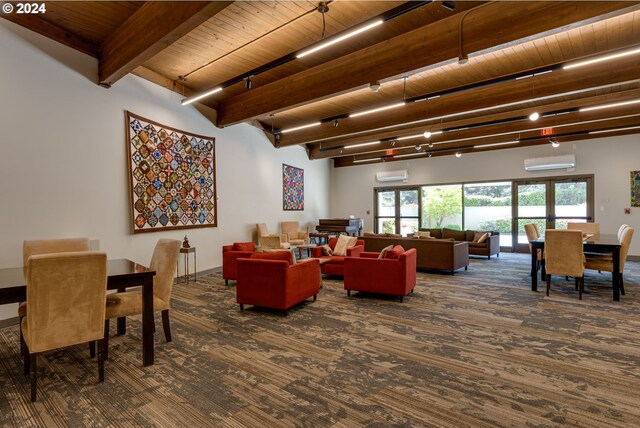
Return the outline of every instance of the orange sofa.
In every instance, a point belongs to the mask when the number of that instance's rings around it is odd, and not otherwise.
[[[343,266],[345,257],[358,257],[363,250],[364,252],[364,240],[358,239],[355,246],[346,249],[346,256],[328,256],[324,255],[322,247],[318,247],[312,248],[312,257],[317,258],[326,259],[321,266],[321,270],[322,274],[343,276]],[[334,250],[338,239],[334,237],[329,239],[328,244],[331,249]]]
[[[413,248],[405,250],[400,246],[396,246],[386,258],[378,259],[379,253],[375,252],[362,252],[359,257],[347,257],[344,262],[344,287],[349,297],[351,290],[391,295],[399,296],[401,303],[406,295],[414,290],[416,283],[416,273],[417,251]]]
[[[237,276],[237,259],[242,258],[249,258],[255,251],[255,244],[252,242],[238,242],[231,245],[226,245],[222,247],[222,257],[223,261],[222,272],[223,279],[225,280],[225,285],[228,285],[228,280],[236,280]]]
[[[320,288],[320,283],[318,279],[320,275],[320,268],[318,259],[309,259],[297,264],[291,264],[291,252],[263,253],[253,253],[250,258],[241,258],[237,260],[237,272],[236,293],[237,301],[242,311],[245,304],[282,310],[287,314],[287,310],[310,297],[315,301]]]

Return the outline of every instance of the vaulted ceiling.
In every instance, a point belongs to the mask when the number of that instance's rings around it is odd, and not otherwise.
[[[245,122],[262,129],[276,147],[303,145],[312,159],[333,158],[335,167],[359,164],[545,144],[640,132],[640,27],[640,2],[616,1],[473,2],[469,1],[404,2],[335,0],[324,3],[295,1],[162,2],[46,2],[46,14],[5,14],[1,16],[99,59],[99,73],[95,82],[108,88],[130,72],[180,93],[189,101],[205,92],[217,91],[194,102],[215,114],[207,115],[219,128]],[[372,28],[307,55],[297,56],[313,48],[365,27]],[[540,117],[534,121],[529,118],[535,111]]]

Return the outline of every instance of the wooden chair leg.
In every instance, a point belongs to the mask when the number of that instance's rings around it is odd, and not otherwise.
[[[225,279],[225,285],[228,285],[228,279]]]
[[[623,279],[623,275],[624,274],[620,273],[619,282],[620,287],[620,291],[622,295],[625,295],[624,283]]]
[[[171,342],[171,332],[170,327],[169,310],[167,309],[162,311],[162,320],[164,332],[166,340],[166,342]]]
[[[351,295],[351,290],[347,290],[347,296],[350,297]]]
[[[550,296],[549,295],[551,280],[551,276],[552,275],[548,274],[546,276],[547,285],[546,290],[546,296]]]
[[[244,310],[244,304],[239,304],[241,312],[242,311]]]
[[[25,350],[24,339],[22,329],[22,318],[23,317],[19,318],[19,325],[20,345],[20,355],[24,356]]]
[[[106,318],[104,326],[104,340],[103,359],[104,361],[108,360],[108,348],[110,324],[110,320]]]
[[[104,368],[105,346],[105,340],[104,338],[100,340],[98,340],[98,379],[99,383],[105,382],[104,381]],[[95,341],[91,342],[95,345]]]
[[[89,344],[89,348],[90,358],[93,359],[96,355],[96,345],[95,341],[90,341]]]
[[[575,290],[578,291],[579,287],[579,279],[580,278],[576,277],[574,279],[575,286]]]
[[[400,296],[400,303],[403,303],[404,296]]]
[[[317,299],[317,295],[316,293],[313,297],[313,298],[314,303]]]
[[[23,372],[26,376],[30,374],[31,366],[31,361],[29,351],[25,343],[25,352],[23,355]]]
[[[582,294],[584,290],[584,276],[580,278],[579,283],[580,281],[579,292],[579,300],[582,300]]]
[[[35,402],[36,400],[37,373],[37,368],[36,355],[35,353],[30,355],[31,377],[31,402]]]

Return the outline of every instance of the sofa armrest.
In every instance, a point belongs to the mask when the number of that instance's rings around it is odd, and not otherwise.
[[[224,245],[222,248],[223,253],[230,251],[232,251],[233,245]]]
[[[364,250],[364,246],[362,245],[357,245],[353,247],[351,247],[346,249],[346,256],[349,257],[359,257],[360,255]]]
[[[500,235],[493,235],[488,238],[488,242],[490,253],[491,254],[498,254],[500,251]]]
[[[453,263],[455,269],[469,265],[469,247],[468,242],[456,242],[453,246]]]
[[[360,257],[367,258],[371,258],[376,259],[378,258],[380,253],[378,252],[366,252],[364,251],[360,253]]]

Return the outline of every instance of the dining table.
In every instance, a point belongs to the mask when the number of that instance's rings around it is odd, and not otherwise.
[[[156,271],[127,259],[114,259],[107,262],[107,290],[115,290],[122,292],[131,287],[142,287],[142,358],[144,367],[154,364],[154,320],[153,297],[153,279]],[[15,267],[13,268],[0,268],[0,304],[8,304],[26,301],[26,267]],[[126,327],[126,317],[117,319],[117,328],[118,334],[124,334]]]
[[[596,234],[591,236],[585,236],[583,243],[583,251],[586,253],[611,254],[613,266],[612,280],[613,296],[614,301],[620,301],[620,256],[621,244],[616,234]],[[537,272],[539,268],[541,272],[541,279],[544,280],[546,275],[544,260],[539,265],[537,262],[537,250],[541,250],[544,255],[544,235],[537,239],[530,241],[531,247],[531,287],[532,291],[537,291]]]

